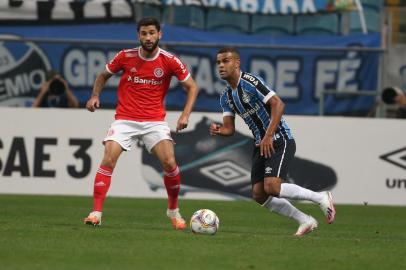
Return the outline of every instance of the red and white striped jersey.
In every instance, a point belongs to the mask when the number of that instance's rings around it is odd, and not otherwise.
[[[151,121],[164,121],[166,113],[164,99],[168,90],[172,76],[176,76],[178,80],[182,82],[187,80],[190,74],[185,64],[176,56],[160,48],[155,57],[148,59],[141,56],[139,48],[121,50],[111,62],[106,65],[107,71],[112,74],[123,71],[118,88],[118,102],[115,116],[116,120]]]

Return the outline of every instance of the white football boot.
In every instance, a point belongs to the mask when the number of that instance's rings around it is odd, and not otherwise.
[[[182,217],[179,211],[179,208],[175,208],[177,209],[167,209],[167,217],[170,218],[171,222],[172,225],[175,230],[182,230],[186,228],[186,223],[184,219]]]
[[[306,234],[311,232],[318,227],[318,223],[313,217],[309,215],[307,220],[303,223],[300,224],[298,229],[294,236],[302,237],[303,236]]]
[[[93,211],[84,219],[84,223],[90,225],[96,226],[100,226],[101,224],[102,212],[97,211]]]
[[[332,193],[330,192],[321,192],[324,198],[320,204],[320,207],[326,218],[326,221],[329,225],[330,224],[334,221],[335,218],[336,212],[333,201]]]

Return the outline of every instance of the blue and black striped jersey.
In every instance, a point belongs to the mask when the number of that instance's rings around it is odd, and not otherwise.
[[[255,144],[259,144],[264,136],[271,120],[271,111],[265,106],[266,102],[276,93],[268,86],[267,86],[263,79],[246,72],[241,72],[237,89],[232,89],[229,84],[220,96],[220,102],[223,112],[223,116],[235,116],[236,113],[244,120],[252,132],[255,139]],[[291,131],[283,117],[282,117],[280,122],[274,135],[273,140],[280,138],[293,139]]]

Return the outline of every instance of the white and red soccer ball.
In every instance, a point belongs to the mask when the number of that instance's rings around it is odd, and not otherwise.
[[[193,214],[190,221],[190,228],[193,233],[199,234],[214,235],[217,231],[219,227],[219,219],[215,212],[211,210],[207,209],[200,209]]]

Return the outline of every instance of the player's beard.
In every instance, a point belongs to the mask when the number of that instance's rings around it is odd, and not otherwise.
[[[154,51],[157,47],[159,42],[159,39],[157,39],[156,42],[155,41],[152,45],[148,46],[147,46],[146,42],[140,42],[143,49],[144,50],[150,53]]]

